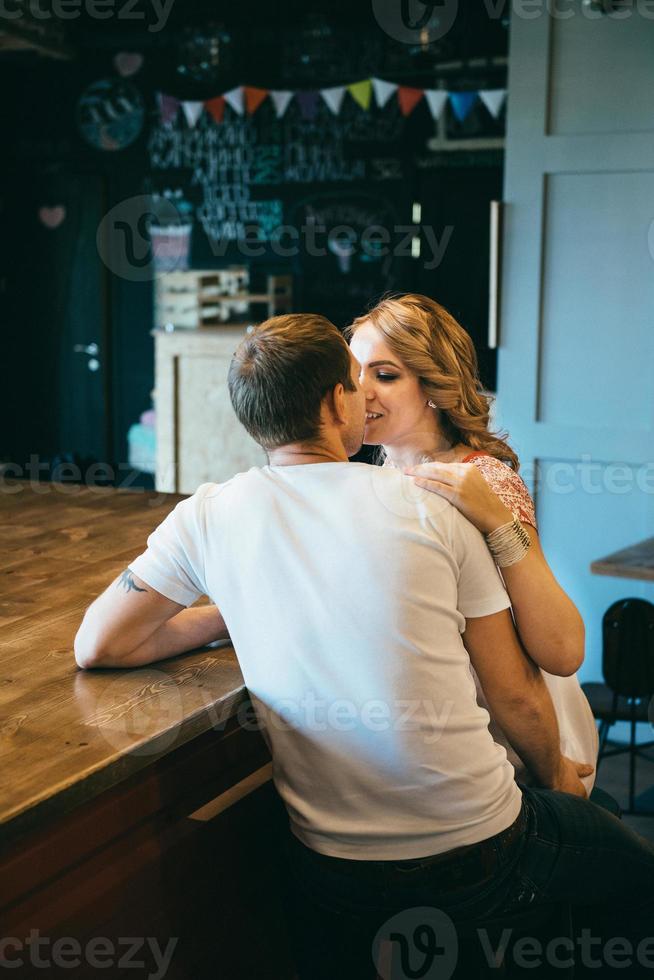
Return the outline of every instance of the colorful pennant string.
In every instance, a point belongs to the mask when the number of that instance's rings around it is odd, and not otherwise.
[[[395,95],[401,113],[405,118],[412,114],[424,96],[432,119],[439,120],[448,101],[457,120],[463,123],[479,99],[493,117],[498,119],[506,99],[506,89],[490,89],[452,92],[442,89],[426,89],[400,85],[377,78],[371,78],[340,86],[334,86],[314,91],[270,90],[252,86],[239,86],[205,101],[183,101],[164,93],[158,93],[157,98],[160,119],[163,125],[173,125],[181,105],[188,127],[196,127],[204,109],[218,125],[223,121],[226,104],[238,115],[254,115],[269,96],[278,119],[284,116],[291,102],[295,97],[303,120],[316,119],[321,100],[335,117],[340,115],[346,91],[363,111],[370,111],[373,95],[378,109],[386,107]]]

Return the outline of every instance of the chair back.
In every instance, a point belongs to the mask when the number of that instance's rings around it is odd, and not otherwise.
[[[603,616],[603,673],[605,682],[616,695],[631,698],[650,699],[654,694],[654,603],[638,598],[626,598],[612,604]]]

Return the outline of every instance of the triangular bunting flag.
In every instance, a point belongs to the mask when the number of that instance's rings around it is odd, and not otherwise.
[[[479,96],[483,103],[494,118],[498,118],[507,95],[506,89],[495,89],[493,90],[484,90],[479,92]]]
[[[280,90],[271,90],[269,94],[273,102],[277,118],[282,118],[294,94],[292,91]]]
[[[183,111],[189,127],[194,128],[201,114],[204,107],[204,103],[200,101],[183,101],[182,104]]]
[[[300,107],[302,118],[308,121],[314,120],[318,109],[319,93],[314,91],[304,91],[295,93]]]
[[[443,90],[425,90],[424,94],[430,110],[433,119],[437,120],[440,116],[447,101],[448,93]]]
[[[406,117],[414,110],[418,103],[422,98],[424,94],[424,90],[405,86],[399,86],[397,94],[398,100],[402,114]]]
[[[369,109],[372,93],[372,81],[369,79],[348,85],[347,87],[349,92],[353,99],[359,104],[362,109],[367,110]]]
[[[248,114],[251,115],[256,111],[268,95],[268,90],[258,88],[249,86],[244,87],[245,98],[245,102]]]
[[[377,78],[372,78],[371,81],[374,92],[377,105],[381,108],[385,106],[388,101],[398,88],[397,84],[388,82]]]
[[[457,119],[461,122],[465,120],[477,98],[478,92],[464,91],[462,92],[450,92],[449,96],[453,111]]]
[[[206,102],[205,103],[205,108],[210,114],[216,123],[220,123],[223,121],[225,105],[225,100],[223,96],[218,96]]]
[[[175,120],[181,101],[174,97],[162,93],[158,93],[158,98],[160,117],[163,124],[169,124]]]
[[[334,115],[338,115],[340,111],[344,96],[346,91],[345,86],[339,86],[320,90],[321,94],[327,105]]]
[[[224,98],[227,103],[237,114],[242,115],[244,110],[244,101],[243,88],[239,86],[225,93],[224,94]]]

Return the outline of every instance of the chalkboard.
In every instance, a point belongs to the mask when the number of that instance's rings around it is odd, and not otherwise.
[[[157,192],[180,191],[193,210],[192,265],[203,268],[235,261],[294,271],[295,307],[323,313],[342,326],[388,289],[411,288],[406,275],[411,256],[411,185],[416,151],[433,131],[425,107],[424,116],[406,120],[395,103],[366,112],[347,97],[337,117],[321,102],[313,119],[303,118],[300,107],[292,102],[282,120],[276,118],[273,105],[265,102],[253,116],[239,115],[226,107],[223,122],[217,123],[205,111],[194,128],[188,127],[180,111],[174,124],[153,123],[148,141],[151,189]]]

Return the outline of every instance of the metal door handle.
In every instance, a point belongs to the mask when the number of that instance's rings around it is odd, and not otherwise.
[[[87,345],[81,344],[75,344],[72,351],[79,353],[83,353],[93,357],[99,353],[99,347],[97,343],[93,342]]]
[[[501,274],[501,257],[502,215],[503,201],[490,201],[490,264],[489,287],[488,332],[488,349],[498,349],[500,342],[500,296]]]

